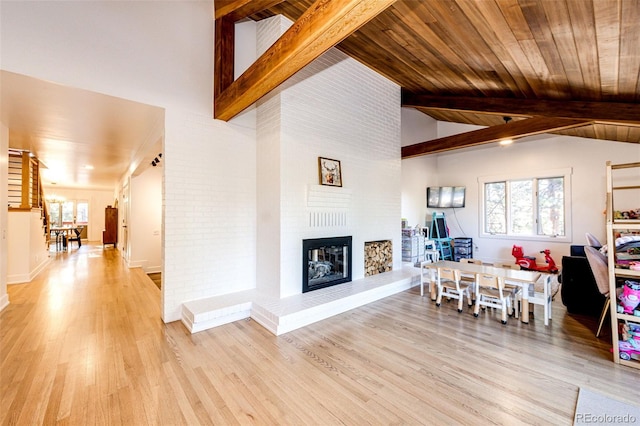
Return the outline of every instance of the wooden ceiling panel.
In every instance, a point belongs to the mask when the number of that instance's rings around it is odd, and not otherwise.
[[[619,0],[622,2],[621,19],[620,45],[618,79],[618,91],[617,95],[621,100],[626,101],[640,102],[640,59],[640,0],[636,1]]]
[[[600,87],[603,100],[609,100],[616,99],[618,94],[618,82],[619,58],[618,53],[620,49],[620,39],[621,5],[619,0],[603,0],[594,3],[594,11],[596,22],[595,28],[597,45],[600,75]]]
[[[407,92],[438,97],[466,97],[490,101],[497,99],[503,106],[510,105],[503,100],[512,99],[513,110],[503,111],[494,109],[467,111],[447,111],[428,105],[418,109],[438,120],[489,126],[503,125],[502,115],[526,118],[543,115],[554,119],[554,107],[571,117],[592,122],[594,112],[603,116],[605,120],[567,130],[555,130],[557,134],[639,143],[640,101],[640,0],[399,0],[340,43],[337,48],[398,84]],[[313,4],[313,0],[288,0],[250,17],[257,20],[276,14],[282,14],[295,21]],[[572,112],[551,101],[561,101],[577,107]],[[524,114],[517,100],[522,101],[534,114]],[[588,112],[590,117],[579,115]]]

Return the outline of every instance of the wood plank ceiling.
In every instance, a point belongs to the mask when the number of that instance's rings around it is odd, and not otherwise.
[[[337,48],[401,86],[404,106],[413,107],[438,120],[492,127],[482,132],[469,132],[466,140],[444,138],[403,148],[403,158],[492,142],[508,134],[515,138],[542,132],[640,144],[640,0],[407,0],[387,1],[379,10],[371,11],[375,1],[335,0],[255,1],[237,0],[216,2],[217,29],[229,5],[231,11],[241,9],[245,3],[253,3],[254,8],[245,14],[256,21],[281,13],[300,25],[312,8],[340,10],[339,6],[357,7],[357,3],[366,3],[370,15],[349,29],[338,20],[331,21],[341,27],[342,34]],[[261,67],[282,66],[264,58]],[[303,42],[306,35],[298,34],[291,46]],[[225,38],[217,34],[216,47]],[[505,123],[505,116],[513,117],[513,121]],[[257,97],[267,92],[258,91]]]

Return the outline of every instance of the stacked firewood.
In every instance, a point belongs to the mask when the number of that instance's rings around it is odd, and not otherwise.
[[[380,273],[392,271],[393,259],[392,243],[389,239],[384,241],[365,242],[365,276],[374,275]]]

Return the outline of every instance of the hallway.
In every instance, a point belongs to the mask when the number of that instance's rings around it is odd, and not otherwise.
[[[0,315],[0,424],[138,425],[255,424],[287,425],[318,424],[441,424],[464,423],[485,424],[571,424],[580,385],[617,397],[640,383],[640,371],[612,364],[607,339],[594,338],[595,321],[569,317],[556,299],[552,325],[545,328],[540,317],[527,326],[512,320],[504,327],[492,314],[474,318],[469,311],[461,314],[446,304],[437,310],[429,299],[420,297],[418,287],[277,337],[252,320],[239,321],[191,335],[180,322],[165,324],[160,319],[160,291],[140,268],[127,269],[118,250],[86,243],[79,249],[53,254],[52,262],[32,283],[8,286],[11,304]],[[635,397],[627,392],[629,403]]]
[[[158,337],[165,327],[160,318],[160,294],[158,289],[139,268],[129,269],[125,267],[119,251],[110,247],[103,249],[101,245],[84,244],[80,247],[62,252],[51,251],[51,264],[30,283],[8,286],[11,305],[0,314],[2,359],[1,370],[2,424],[49,424],[60,421],[76,424],[146,423],[145,412],[136,410],[146,403],[141,397],[143,393],[154,393],[151,388],[158,385],[146,382],[146,369],[160,369],[164,352],[158,350]],[[134,392],[134,388],[144,392]]]

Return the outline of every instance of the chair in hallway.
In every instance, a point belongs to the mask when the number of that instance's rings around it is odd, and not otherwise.
[[[81,239],[81,235],[83,227],[77,227],[72,230],[73,234],[67,237],[67,244],[70,249],[71,247],[71,242],[75,241],[76,242],[78,243],[78,248],[80,248],[82,244]]]

